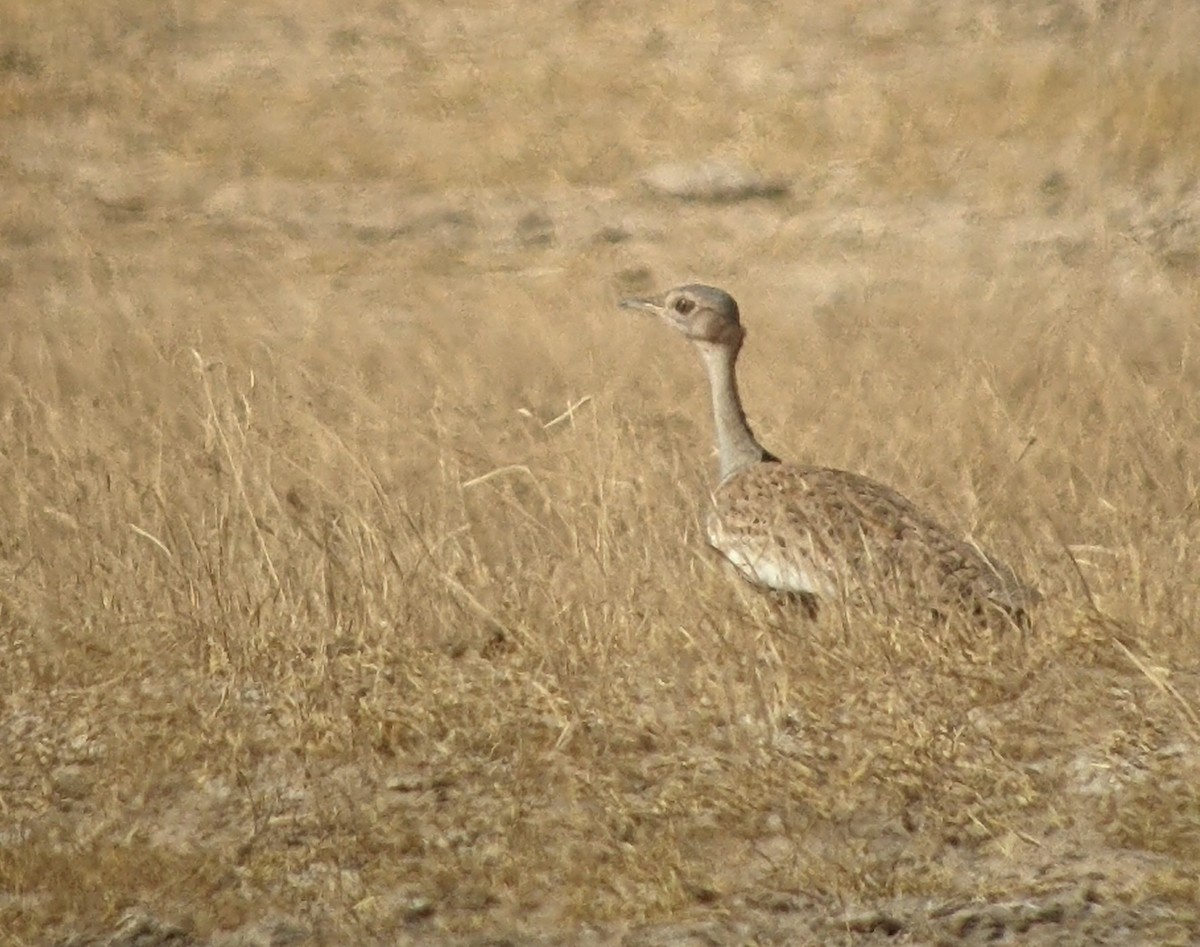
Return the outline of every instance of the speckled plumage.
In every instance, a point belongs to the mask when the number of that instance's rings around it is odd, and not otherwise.
[[[819,600],[838,600],[869,605],[926,607],[938,614],[960,609],[986,620],[1000,616],[1024,625],[1039,595],[1003,563],[955,535],[894,490],[868,478],[847,471],[782,463],[759,444],[745,419],[737,389],[734,366],[744,336],[737,304],[727,293],[712,287],[689,284],[649,298],[626,300],[622,306],[653,312],[689,338],[700,350],[711,384],[721,477],[707,525],[709,543],[755,584],[801,597],[810,605]]]
[[[759,463],[737,470],[717,488],[708,522],[708,540],[751,581],[776,590],[828,599],[845,598],[850,601],[924,603],[937,612],[963,606],[982,617],[1004,614],[1022,623],[1037,598],[1005,564],[951,533],[896,491],[867,478],[841,470],[776,463]]]

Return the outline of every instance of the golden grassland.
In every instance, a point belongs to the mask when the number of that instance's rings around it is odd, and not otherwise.
[[[0,2],[0,942],[26,944],[109,929],[131,908],[168,918],[206,939],[279,916],[329,943],[726,916],[790,896],[835,916],[848,905],[934,904],[1070,892],[1157,918],[1170,938],[1196,931],[1200,853],[1200,181],[1200,17],[1189,3],[864,4],[668,3],[650,18],[639,4],[237,4]],[[699,526],[711,477],[706,391],[691,352],[663,329],[613,309],[619,294],[697,277],[735,292],[749,328],[742,385],[757,430],[778,454],[862,471],[895,485],[1012,562],[1048,596],[1028,635],[846,615],[810,623],[735,581],[704,551]],[[663,203],[636,184],[645,166],[719,156],[792,180],[788,198],[714,206]]]

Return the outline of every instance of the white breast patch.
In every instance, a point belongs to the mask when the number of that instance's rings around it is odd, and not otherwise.
[[[818,567],[811,556],[799,549],[781,547],[772,540],[730,536],[722,527],[718,516],[714,515],[709,519],[707,532],[710,544],[729,560],[748,579],[756,584],[783,592],[811,594],[826,598],[837,598],[837,588],[829,572]]]

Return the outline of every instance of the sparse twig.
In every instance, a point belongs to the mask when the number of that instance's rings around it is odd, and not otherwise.
[[[1200,716],[1174,686],[1170,682],[1159,669],[1151,667],[1128,646],[1114,635],[1112,641],[1125,656],[1153,685],[1177,704],[1190,726],[1193,737],[1200,739]]]
[[[173,559],[173,555],[166,545],[156,537],[147,531],[139,527],[134,524],[130,523],[129,528],[136,534],[146,539],[152,543],[167,556],[169,560]]]
[[[576,411],[580,408],[592,402],[592,395],[587,395],[568,405],[565,411],[553,419],[543,424],[542,426],[544,430],[548,430],[565,420],[573,420]]]
[[[512,472],[523,473],[536,483],[537,479],[526,465],[513,464],[500,467],[461,483],[462,488],[467,489],[484,483],[496,477]]]

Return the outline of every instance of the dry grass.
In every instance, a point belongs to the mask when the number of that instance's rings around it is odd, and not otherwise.
[[[648,21],[638,5],[400,5],[123,3],[100,5],[0,1],[0,302],[0,940],[20,945],[109,927],[132,906],[184,922],[201,937],[284,915],[333,940],[733,914],[773,892],[799,892],[825,906],[1019,896],[1089,885],[1095,898],[1156,905],[1193,922],[1200,854],[1200,484],[1200,331],[1197,13],[1183,1],[1106,12],[1105,4],[886,4],[887,14],[835,3],[801,13],[756,3],[675,4]],[[735,291],[751,328],[743,385],[763,439],[782,454],[867,471],[904,489],[1010,559],[1050,594],[1026,639],[852,617],[810,626],[731,580],[702,552],[698,528],[708,476],[708,422],[699,370],[678,340],[611,310],[618,289],[702,277]],[[732,155],[797,182],[781,203],[667,208],[630,183],[648,162]]]

